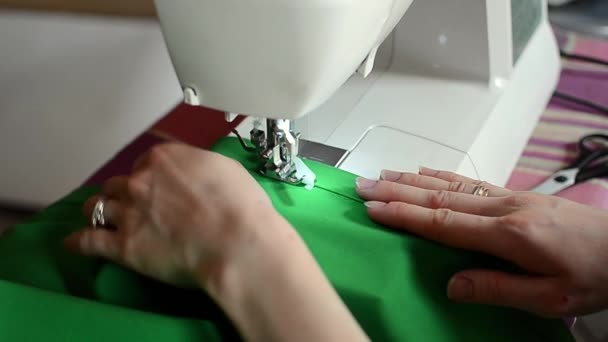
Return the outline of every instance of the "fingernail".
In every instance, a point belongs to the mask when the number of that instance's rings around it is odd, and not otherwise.
[[[401,173],[393,171],[387,170],[382,170],[381,172],[380,179],[383,180],[391,182],[394,182],[400,179],[401,175]]]
[[[419,174],[422,175],[433,175],[437,173],[438,171],[433,169],[422,166],[420,166],[419,169]]]
[[[471,280],[465,277],[458,276],[452,278],[448,284],[447,293],[449,299],[457,301],[464,301],[472,299],[473,295],[473,284]]]
[[[368,201],[370,202],[366,202],[365,205],[368,208],[373,209],[385,207],[387,204],[387,203],[376,201]]]
[[[357,177],[356,183],[357,189],[362,190],[366,190],[374,188],[378,182],[376,181],[360,177],[358,179]]]

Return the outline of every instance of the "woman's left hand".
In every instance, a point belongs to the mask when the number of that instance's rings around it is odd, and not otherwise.
[[[605,266],[608,262],[608,211],[596,209],[557,197],[525,192],[515,192],[448,172],[423,169],[419,174],[384,172],[380,181],[358,179],[357,190],[360,196],[367,200],[368,212],[372,219],[388,226],[407,231],[452,247],[480,251],[509,261],[520,267],[526,274],[507,273],[500,270],[482,269],[464,270],[453,276],[447,287],[448,296],[455,301],[506,306],[520,309],[546,316],[559,317],[584,314],[608,308],[608,292],[605,285],[608,280],[608,272]]]

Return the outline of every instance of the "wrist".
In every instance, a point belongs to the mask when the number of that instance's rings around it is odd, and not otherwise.
[[[202,269],[198,270],[197,284],[206,290],[218,303],[244,296],[248,289],[243,287],[251,285],[255,287],[253,283],[260,274],[271,271],[278,272],[281,268],[283,263],[287,263],[291,254],[286,252],[290,248],[286,245],[298,245],[303,244],[294,229],[277,213],[271,210],[258,214],[255,218],[235,224],[230,235],[229,239],[219,252],[215,260]]]
[[[257,331],[267,321],[273,321],[265,314],[273,311],[276,304],[275,299],[277,285],[284,284],[286,279],[293,278],[294,271],[291,267],[297,267],[295,259],[302,259],[301,254],[306,251],[306,247],[295,231],[283,218],[276,214],[276,216],[269,216],[257,220],[263,227],[248,229],[243,229],[243,234],[237,238],[239,242],[231,246],[232,251],[226,255],[220,263],[210,272],[201,272],[200,284],[230,318],[246,340],[264,340]]]
[[[204,286],[212,297],[230,318],[246,340],[262,341],[275,340],[308,341],[320,341],[343,340],[354,341],[367,340],[365,334],[358,325],[327,279],[304,243],[293,228],[278,214],[263,220],[263,229],[248,230],[255,233],[244,236],[243,243],[211,277],[207,277]],[[311,330],[306,327],[317,327]]]

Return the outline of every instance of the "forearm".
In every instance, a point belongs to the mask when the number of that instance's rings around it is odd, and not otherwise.
[[[360,341],[367,340],[366,336],[327,280],[303,242],[284,220],[280,219],[272,224],[284,226],[277,229],[268,229],[268,234],[263,234],[251,239],[239,250],[233,262],[227,264],[215,280],[206,284],[207,289],[235,324],[245,339],[252,341]]]

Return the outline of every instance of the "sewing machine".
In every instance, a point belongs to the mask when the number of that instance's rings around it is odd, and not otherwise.
[[[382,168],[416,171],[419,165],[455,171],[501,185],[506,182],[555,85],[559,62],[555,44],[547,19],[545,0],[524,0],[310,1],[267,0],[263,1],[170,1],[156,0],[167,42],[166,46],[157,20],[0,12],[0,154],[3,164],[0,186],[0,203],[42,208],[71,191],[120,150],[184,98],[191,104],[207,105],[226,111],[229,120],[237,113],[251,116],[238,128],[241,135],[249,139],[257,117],[270,118],[270,131],[263,121],[254,137],[259,153],[279,145],[279,152],[260,160],[265,172],[283,179],[296,175],[295,182],[306,173],[288,162],[294,155],[319,160],[363,176],[376,177]],[[174,65],[166,51],[168,45]]]
[[[306,182],[308,170],[299,170],[298,157],[316,159],[366,177],[377,177],[382,168],[414,171],[421,165],[451,170],[498,184],[506,182],[557,81],[559,61],[556,45],[547,21],[546,1],[470,0],[449,1],[439,0],[414,1],[410,0],[298,1],[272,0],[257,2],[200,0],[196,1],[155,0],[168,48],[184,93],[184,102],[196,106],[201,105],[225,111],[227,121],[239,114],[267,118],[265,127],[250,120],[240,127],[241,134],[250,137],[260,161],[260,171],[268,176],[291,183]]]

